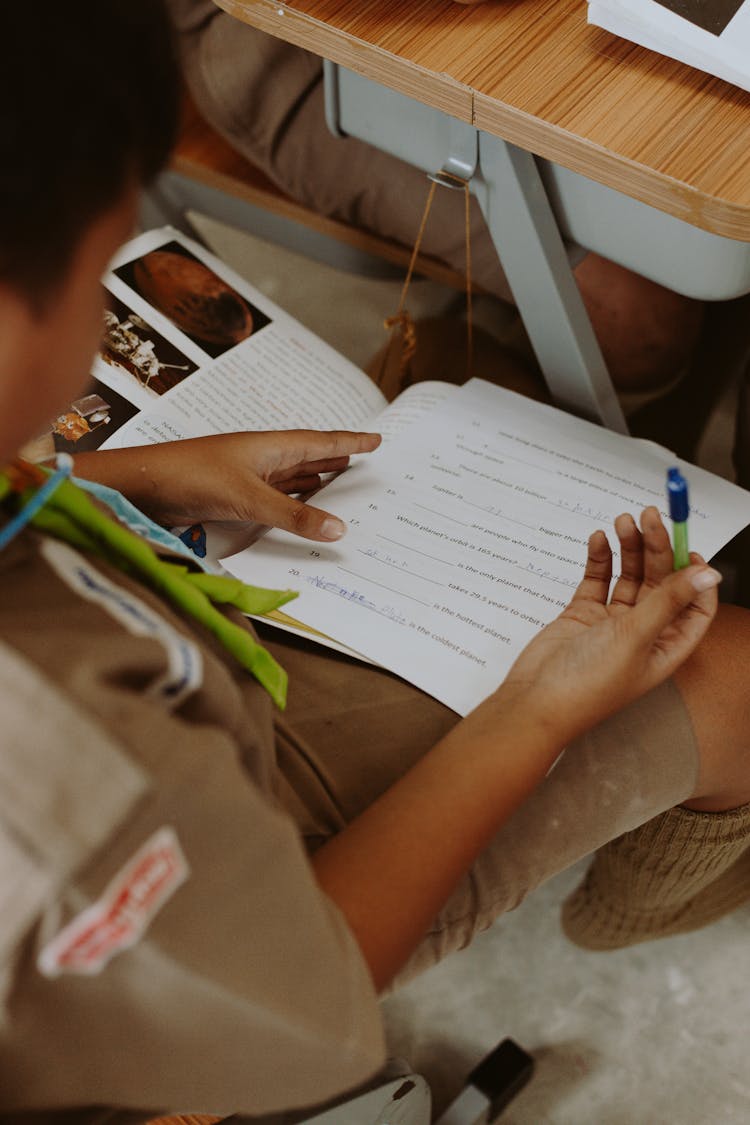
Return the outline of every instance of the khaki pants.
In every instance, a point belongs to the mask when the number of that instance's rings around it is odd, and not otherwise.
[[[690,721],[677,688],[669,681],[568,747],[542,785],[506,824],[452,895],[424,942],[398,980],[402,982],[454,950],[467,945],[475,933],[488,927],[498,915],[519,905],[529,891],[609,841],[687,799],[697,780],[698,754]],[[267,628],[262,639],[291,675],[287,712],[277,723],[277,745],[283,799],[312,850],[364,809],[459,720],[454,713],[396,677]]]

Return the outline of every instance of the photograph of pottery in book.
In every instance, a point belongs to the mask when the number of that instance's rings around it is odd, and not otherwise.
[[[722,33],[742,5],[743,0],[656,0],[656,2],[705,31],[718,36]]]
[[[116,275],[169,320],[212,358],[216,358],[270,323],[270,319],[256,307],[252,305],[231,286],[178,242],[173,241],[115,270]]]
[[[197,370],[197,365],[177,349],[174,344],[162,337],[148,322],[128,308],[114,296],[110,295],[109,307],[104,311],[104,328],[99,354],[104,361],[133,376],[143,388],[157,395],[163,394]]]

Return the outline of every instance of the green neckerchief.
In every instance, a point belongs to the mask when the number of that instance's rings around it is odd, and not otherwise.
[[[185,565],[160,558],[148,543],[97,508],[85,492],[67,479],[60,482],[41,508],[29,518],[31,525],[84,551],[99,555],[124,572],[139,579],[212,632],[226,650],[263,685],[279,708],[283,710],[286,702],[287,674],[267,650],[256,641],[247,630],[230,620],[211,603],[230,604],[248,614],[264,614],[285,604],[298,596],[294,591],[277,591],[249,586],[235,578],[192,571]],[[40,481],[47,480],[36,467],[17,461],[9,471],[0,473],[0,500],[5,508],[15,499],[14,511],[24,507],[37,492]]]

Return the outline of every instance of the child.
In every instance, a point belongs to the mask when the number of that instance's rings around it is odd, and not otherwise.
[[[700,561],[674,575],[668,539],[655,510],[618,520],[623,572],[610,596],[611,556],[603,533],[592,535],[584,579],[568,610],[533,640],[500,688],[464,721],[394,677],[290,639],[267,639],[263,649],[240,613],[218,610],[206,595],[228,596],[222,584],[184,576],[64,479],[30,517],[40,487],[33,470],[15,464],[4,473],[0,563],[0,678],[3,695],[0,807],[0,1122],[133,1122],[168,1109],[265,1114],[329,1099],[368,1077],[383,1061],[377,991],[457,947],[553,872],[626,831],[629,853],[612,844],[569,914],[569,927],[592,944],[620,944],[702,923],[741,900],[734,874],[748,846],[750,785],[743,742],[748,623],[743,612],[717,611],[716,573]],[[17,4],[6,13],[1,44],[0,277],[0,456],[5,464],[75,392],[96,347],[102,312],[99,278],[133,221],[137,189],[164,161],[174,124],[177,82],[163,12],[155,0],[77,0],[39,14]],[[340,520],[286,496],[377,444],[377,435],[293,433],[245,434],[79,458],[76,471],[119,485],[160,521],[253,516],[320,540],[340,537]],[[667,871],[638,872],[639,831],[658,837]],[[270,701],[285,689],[279,663],[290,673],[289,705],[283,716]]]

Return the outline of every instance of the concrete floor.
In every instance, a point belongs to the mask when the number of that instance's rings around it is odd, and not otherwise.
[[[438,1108],[451,1098],[471,1068],[506,1035],[515,1039],[537,1059],[534,1079],[501,1117],[509,1125],[748,1125],[750,1121],[750,1070],[748,1056],[749,906],[702,931],[614,953],[590,955],[569,944],[560,931],[557,907],[585,870],[584,863],[549,882],[513,913],[502,918],[469,948],[424,975],[384,1002],[392,1048],[429,1079]],[[396,309],[401,281],[366,280],[320,266],[214,224],[201,222],[202,232],[225,259],[260,289],[357,364],[363,365],[383,342],[382,318]],[[697,458],[703,466],[729,477],[734,398],[730,390],[712,416]],[[415,316],[439,313],[456,297],[429,282],[418,282],[409,307]],[[480,320],[489,325],[498,308],[486,302],[479,311]]]

